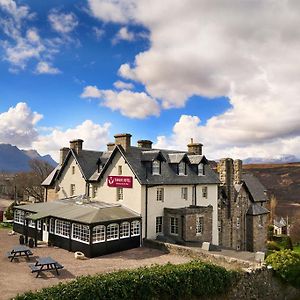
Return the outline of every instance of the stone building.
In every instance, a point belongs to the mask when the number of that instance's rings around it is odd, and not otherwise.
[[[220,188],[219,207],[219,242],[221,246],[246,251],[261,251],[265,250],[267,237],[268,216],[269,212],[266,208],[267,199],[266,190],[256,177],[250,174],[243,173],[241,160],[234,161],[230,158],[226,158],[221,160],[218,165],[219,178],[221,182]]]

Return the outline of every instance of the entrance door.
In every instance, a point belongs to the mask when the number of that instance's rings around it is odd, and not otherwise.
[[[43,233],[42,238],[44,242],[48,242],[49,234],[49,228],[47,220],[44,220],[43,223]]]

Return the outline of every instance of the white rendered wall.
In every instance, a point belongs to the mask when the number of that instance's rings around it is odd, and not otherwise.
[[[58,181],[59,190],[58,193],[58,199],[67,198],[65,197],[70,197],[71,188],[71,184],[75,184],[75,195],[80,195],[85,194],[86,187],[86,183],[75,160],[73,156],[71,157],[70,157],[66,166]],[[72,174],[72,169],[73,165],[75,168],[75,172],[76,173]]]
[[[133,173],[128,165],[123,158],[118,152],[114,158],[113,158],[112,162],[109,166],[100,182],[96,184],[98,187],[97,194],[95,200],[101,201],[109,203],[117,203],[122,205],[130,209],[139,214],[141,214],[142,210],[141,202],[142,194],[142,190],[141,186]],[[133,176],[133,188],[123,188],[123,200],[117,202],[117,191],[115,187],[109,187],[107,184],[107,176]],[[118,166],[122,166],[122,175],[118,175]]]

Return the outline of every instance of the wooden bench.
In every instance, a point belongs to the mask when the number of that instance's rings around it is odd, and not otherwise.
[[[23,253],[17,252],[19,253],[14,253],[11,251],[12,252],[7,252],[6,255],[7,258],[14,258],[22,256],[31,256],[34,254],[30,251],[25,252],[27,253]]]
[[[31,270],[31,273],[37,273],[37,278],[40,273],[40,272],[47,271],[53,271],[55,270],[59,276],[58,269],[63,269],[64,267],[64,266],[58,263],[55,264],[55,267],[53,264],[49,265],[38,265],[35,263],[32,263],[28,264],[28,265]]]

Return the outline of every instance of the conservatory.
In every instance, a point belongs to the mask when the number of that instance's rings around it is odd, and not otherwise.
[[[78,251],[82,252],[88,257],[93,257],[138,247],[141,245],[141,216],[130,210],[118,204],[111,204],[95,201],[88,201],[80,197],[75,197],[51,202],[37,203],[26,205],[19,205],[14,208],[14,231],[24,235],[26,243],[30,237],[34,240],[36,246],[38,240],[46,242],[50,245],[56,246],[73,252]]]

